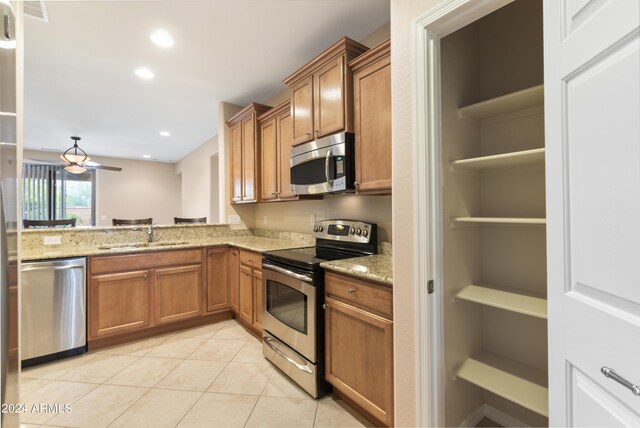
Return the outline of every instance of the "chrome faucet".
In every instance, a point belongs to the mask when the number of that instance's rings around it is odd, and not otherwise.
[[[146,228],[138,227],[134,227],[133,230],[138,231],[136,230],[141,230],[147,234],[148,242],[151,243],[154,241],[154,234],[153,225],[149,224]]]

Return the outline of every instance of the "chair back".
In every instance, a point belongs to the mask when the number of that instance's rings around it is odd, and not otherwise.
[[[194,218],[188,218],[174,217],[174,224],[202,224],[206,223],[207,219],[207,217]]]
[[[114,218],[111,223],[115,226],[122,225],[151,225],[153,221],[152,222],[153,218],[135,219],[118,219]]]
[[[26,229],[55,228],[76,227],[76,221],[75,217],[70,219],[52,220],[23,220],[23,227]]]

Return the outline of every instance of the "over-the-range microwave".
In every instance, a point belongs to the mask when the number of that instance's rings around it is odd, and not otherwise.
[[[290,165],[291,185],[291,190],[297,194],[303,195],[348,192],[355,191],[354,133],[342,132],[293,147],[291,151]]]

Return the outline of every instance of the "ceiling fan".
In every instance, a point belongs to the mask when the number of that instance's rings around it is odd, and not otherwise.
[[[74,142],[73,146],[66,150],[60,157],[66,164],[64,168],[67,171],[73,174],[80,174],[85,172],[89,169],[101,169],[113,171],[122,171],[122,167],[117,167],[104,165],[91,161],[89,155],[77,145],[81,138],[77,136],[71,136],[71,138]]]

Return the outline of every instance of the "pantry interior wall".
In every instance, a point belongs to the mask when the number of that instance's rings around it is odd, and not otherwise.
[[[542,164],[516,170],[499,170],[481,173],[452,169],[450,161],[544,147],[543,109],[535,109],[511,118],[502,118],[494,123],[480,123],[476,120],[461,119],[457,110],[461,107],[543,84],[542,1],[518,0],[455,32],[441,40],[441,98],[443,190],[442,195],[444,257],[443,262],[444,297],[445,419],[447,427],[474,423],[468,417],[486,404],[520,421],[533,426],[545,426],[548,422],[546,418],[455,376],[456,371],[467,358],[489,352],[546,372],[547,368],[546,320],[519,314],[455,298],[455,294],[470,283],[515,287],[526,293],[545,294],[546,288],[545,227],[491,225],[457,226],[450,219],[461,217],[545,217],[544,168]]]

